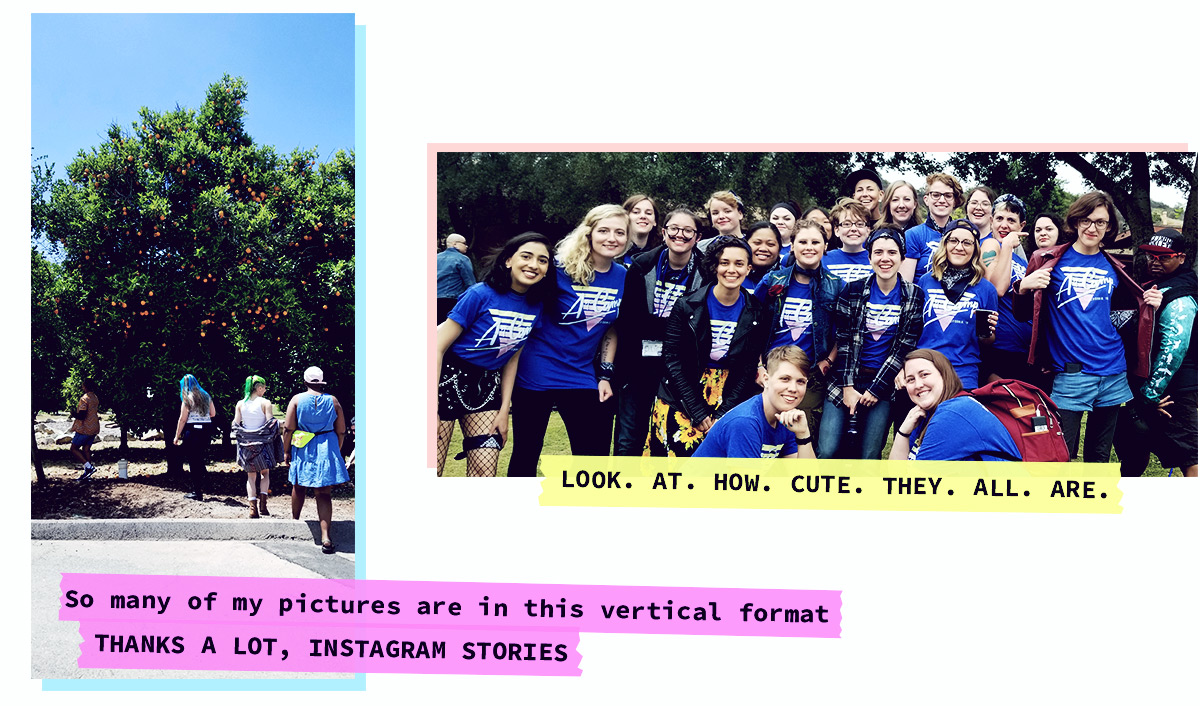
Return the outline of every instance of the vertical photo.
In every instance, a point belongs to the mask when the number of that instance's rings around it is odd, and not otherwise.
[[[56,621],[58,577],[62,572],[352,578],[355,573],[355,31],[353,14],[269,15],[34,14],[32,20],[31,251],[31,469],[35,678],[86,678],[94,675],[76,667],[77,625]]]

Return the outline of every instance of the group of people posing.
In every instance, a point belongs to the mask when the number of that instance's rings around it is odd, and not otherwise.
[[[885,185],[875,172],[863,168],[847,176],[842,197],[829,211],[780,202],[767,211],[768,219],[745,226],[746,205],[730,190],[711,194],[703,216],[683,207],[663,213],[654,198],[638,193],[619,205],[597,206],[557,245],[531,231],[509,240],[489,261],[482,281],[465,291],[438,327],[438,468],[441,475],[456,420],[462,425],[468,475],[495,475],[512,414],[514,436],[508,476],[534,476],[551,410],[558,409],[575,455],[728,456],[879,459],[892,428],[891,458],[929,460],[1018,460],[1020,452],[1000,421],[972,398],[958,394],[997,379],[1017,379],[1047,391],[1057,406],[1068,451],[1075,458],[1084,414],[1088,414],[1084,461],[1107,462],[1118,426],[1139,430],[1141,442],[1116,445],[1127,476],[1144,472],[1150,447],[1166,465],[1196,473],[1196,279],[1177,231],[1163,230],[1144,246],[1154,283],[1138,284],[1106,250],[1118,233],[1118,214],[1110,196],[1096,190],[1077,199],[1065,214],[1028,214],[1021,198],[979,186],[966,191],[952,174],[928,175],[923,194],[905,180]]]

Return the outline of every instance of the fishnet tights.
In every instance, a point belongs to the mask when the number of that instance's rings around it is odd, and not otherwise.
[[[492,477],[496,475],[500,453],[499,449],[478,448],[468,452],[466,475],[470,477]],[[489,411],[465,415],[460,422],[463,435],[469,437],[489,434],[496,419],[497,411]],[[443,475],[445,461],[454,431],[454,421],[438,421],[437,447],[438,477]]]

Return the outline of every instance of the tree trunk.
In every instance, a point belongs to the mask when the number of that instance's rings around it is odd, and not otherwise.
[[[1149,160],[1146,153],[1125,153],[1130,167],[1130,183],[1128,189],[1091,164],[1081,153],[1055,153],[1055,156],[1073,167],[1096,188],[1107,192],[1112,198],[1130,230],[1135,259],[1132,274],[1136,279],[1145,275],[1144,257],[1138,257],[1137,247],[1148,240],[1155,233],[1150,203],[1150,179]]]
[[[168,477],[175,478],[182,478],[184,474],[184,469],[182,449],[174,445],[173,441],[177,424],[177,417],[168,409],[163,415],[162,429]]]
[[[34,467],[38,484],[44,484],[46,479],[37,443],[35,426],[36,424],[36,411],[33,416],[33,420],[31,424],[32,456],[32,460]]]
[[[1197,231],[1197,199],[1198,197],[1197,190],[1194,186],[1190,188],[1188,199],[1183,218],[1183,222],[1181,232],[1185,237],[1189,243],[1197,243]]]

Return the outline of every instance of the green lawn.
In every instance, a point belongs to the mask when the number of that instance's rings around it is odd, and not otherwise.
[[[546,433],[543,453],[554,455],[570,455],[570,447],[565,428],[557,412],[553,412]],[[452,457],[461,450],[461,428],[456,427],[450,446],[445,466],[444,475],[461,477],[465,475],[466,460],[457,461]],[[510,422],[509,441],[502,450],[498,472],[500,476],[506,475],[514,431]],[[1167,476],[1167,470],[1162,467],[1156,456],[1151,455],[1145,476]],[[883,458],[887,458],[891,445],[890,438],[884,447]],[[1080,446],[1085,435],[1087,420],[1085,415],[1082,429]],[[1111,463],[1119,463],[1114,450],[1110,456]],[[1174,475],[1178,476],[1182,473],[1176,470]],[[1083,463],[1078,458],[1075,463]]]
[[[1167,476],[1167,470],[1162,467],[1156,455],[1151,454],[1147,468],[1143,475],[1148,477],[1151,476]],[[1079,447],[1080,445],[1080,457],[1082,453],[1083,440],[1086,434],[1087,420],[1086,415],[1081,426]],[[891,438],[886,442],[883,454],[883,458],[887,458],[892,445]],[[1115,450],[1110,451],[1110,462],[1116,464],[1120,464]],[[1082,463],[1081,458],[1077,458],[1071,463]],[[1174,474],[1176,476],[1181,476],[1182,472],[1177,470]]]
[[[565,428],[558,413],[552,412],[546,432],[542,453],[552,455],[570,455],[570,446]],[[462,438],[462,428],[456,425],[450,444],[444,469],[444,477],[465,477],[466,460],[455,460],[454,456],[461,452]],[[510,424],[508,441],[502,450],[497,475],[506,477],[514,434],[514,429],[510,417]]]

